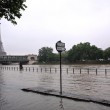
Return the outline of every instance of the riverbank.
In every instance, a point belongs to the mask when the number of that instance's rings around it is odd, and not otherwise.
[[[62,64],[65,65],[82,65],[80,64],[87,65],[106,65],[110,64],[110,61],[99,61],[93,60],[91,61],[77,61],[70,63],[71,62],[66,62],[62,61]],[[47,63],[39,63],[37,62],[32,65],[56,65],[60,63],[58,62],[53,62],[49,63],[51,62]]]
[[[20,89],[26,92],[29,92],[36,93],[48,96],[53,96],[63,98],[69,99],[77,101],[91,102],[99,104],[105,105],[110,107],[110,101],[108,100],[106,100],[94,97],[91,97],[87,95],[83,95],[79,94],[81,95],[76,94],[63,92],[61,95],[60,91],[54,90],[55,89],[48,90],[44,88],[34,87],[32,88],[26,88]]]

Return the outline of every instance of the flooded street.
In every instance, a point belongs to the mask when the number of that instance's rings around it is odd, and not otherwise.
[[[46,96],[34,93],[26,92],[25,92],[21,90],[22,88],[37,87],[42,87],[48,89],[52,89],[59,90],[60,88],[60,80],[59,65],[25,65],[23,71],[19,71],[18,69],[18,65],[12,65],[2,66],[1,64],[2,69],[0,69],[0,110],[110,110],[110,107],[99,104],[96,104],[91,102],[87,102],[77,101],[51,96]],[[85,95],[110,101],[110,65],[62,65],[62,82],[63,90],[64,92],[73,93],[79,95]]]

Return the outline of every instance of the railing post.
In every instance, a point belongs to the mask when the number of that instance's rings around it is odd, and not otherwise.
[[[29,70],[30,72],[30,68],[29,66]]]
[[[46,73],[46,69],[45,67],[45,71]]]
[[[33,68],[33,73],[34,71],[34,66]]]
[[[89,67],[88,69],[88,75],[89,73]]]
[[[50,74],[51,72],[51,67],[50,69]]]
[[[107,70],[105,68],[105,75],[107,75]]]
[[[18,71],[18,66],[17,69]]]
[[[67,69],[67,74],[68,72],[68,67]]]
[[[80,70],[80,75],[81,73],[81,68]]]
[[[27,72],[27,68],[26,66],[26,70]]]
[[[55,67],[55,74],[57,70],[56,69]]]
[[[96,70],[96,76],[97,74],[97,68]]]
[[[74,67],[73,69],[73,75],[74,73]]]

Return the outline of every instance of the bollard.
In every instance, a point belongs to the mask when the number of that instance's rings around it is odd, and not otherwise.
[[[29,66],[29,70],[30,72],[30,68]]]
[[[26,70],[27,72],[27,68],[26,66]]]
[[[18,72],[18,68],[17,66],[17,70]]]
[[[41,71],[42,73],[42,69],[41,67]]]
[[[81,68],[80,70],[80,75],[81,73]]]
[[[47,71],[45,67],[45,73]]]
[[[107,75],[107,69],[105,69],[105,75]]]
[[[73,69],[73,75],[74,73],[74,67]]]
[[[96,70],[96,76],[97,74],[97,68]]]
[[[55,67],[55,69],[55,74],[57,71]]]
[[[68,72],[68,67],[67,69],[67,74]]]
[[[89,73],[89,67],[88,69],[88,75]]]
[[[51,67],[50,69],[50,74],[51,72]]]
[[[34,71],[34,66],[33,68],[33,73]]]

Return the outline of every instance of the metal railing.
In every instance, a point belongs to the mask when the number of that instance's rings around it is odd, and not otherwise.
[[[62,68],[62,73],[67,73],[67,74],[71,73],[74,74],[79,73],[80,74],[87,73],[88,74],[93,73],[97,75],[97,74],[104,73],[105,75],[110,74],[110,69],[108,69],[104,68],[106,69],[93,68],[95,69],[91,68],[93,69],[89,68]],[[60,68],[53,68],[49,67],[51,68],[37,67],[39,68],[35,67],[23,67],[23,70],[22,71],[34,72],[47,73],[55,73],[60,72]],[[2,66],[1,65],[0,70],[6,70],[15,71],[19,71],[20,70],[19,67],[16,67],[12,66],[14,67],[10,66]]]

